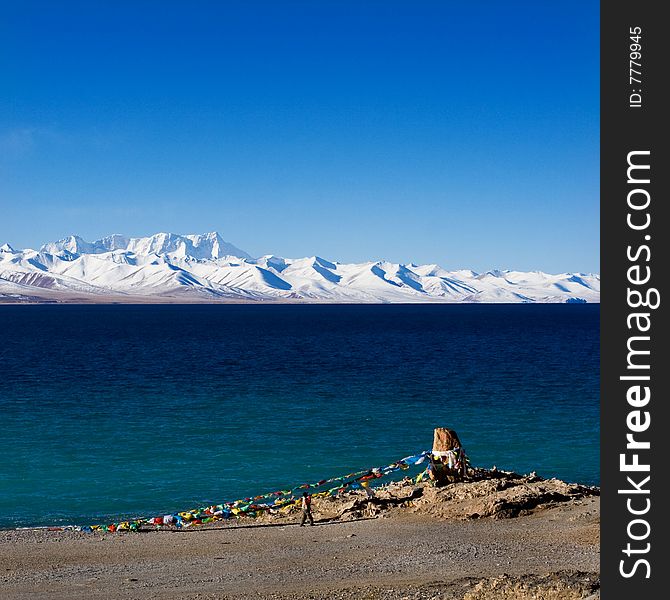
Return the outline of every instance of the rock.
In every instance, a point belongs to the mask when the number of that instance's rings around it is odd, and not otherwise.
[[[481,475],[481,480],[460,482],[440,488],[427,487],[421,498],[413,503],[412,511],[445,519],[511,518],[534,511],[541,507],[600,494],[598,488],[568,483],[556,479],[544,480],[534,473],[524,476],[492,470]]]

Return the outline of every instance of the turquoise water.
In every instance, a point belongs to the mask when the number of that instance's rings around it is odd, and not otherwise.
[[[85,523],[127,516],[151,516],[244,497],[388,463],[431,447],[434,426],[455,427],[474,465],[499,467],[592,484],[599,484],[599,307],[594,305],[288,306],[251,305],[157,306],[69,306],[0,306],[0,410],[3,418],[0,444],[0,527]]]

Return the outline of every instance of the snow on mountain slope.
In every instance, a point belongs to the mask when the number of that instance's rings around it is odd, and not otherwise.
[[[207,300],[251,300],[258,301],[295,300],[327,302],[428,302],[447,303],[470,302],[600,302],[600,280],[598,275],[578,273],[548,274],[544,273],[494,270],[479,274],[470,270],[448,271],[438,265],[399,264],[383,261],[349,264],[333,262],[317,256],[295,259],[267,255],[257,259],[226,241],[216,232],[199,235],[183,235],[160,233],[144,238],[129,238],[118,233],[90,243],[75,235],[42,246],[39,251],[29,249],[17,251],[8,244],[0,245],[0,300],[17,296],[67,301],[72,295],[102,299],[113,296],[116,301],[139,299]]]
[[[223,260],[209,261],[196,261],[187,259],[177,263],[183,268],[188,270],[211,283],[228,288],[244,290],[260,293],[264,293],[274,297],[283,297],[285,292],[290,292],[292,286],[272,270],[252,262]]]

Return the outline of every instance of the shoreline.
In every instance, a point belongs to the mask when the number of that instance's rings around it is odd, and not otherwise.
[[[516,486],[529,483],[561,487],[565,500],[575,497],[600,494],[600,486],[586,483],[568,483],[555,477],[545,478],[534,472],[522,475],[513,471],[496,468],[469,467],[469,475],[462,480],[437,486],[430,482],[425,474],[422,479],[406,476],[401,479],[391,479],[370,487],[371,492],[366,492],[367,484],[360,486],[360,480],[370,479],[369,474],[377,470],[377,478],[384,477],[410,465],[423,463],[425,451],[413,456],[406,457],[386,467],[364,470],[320,482],[320,490],[310,490],[319,511],[330,505],[328,520],[339,520],[347,510],[356,511],[358,506],[372,502],[386,510],[401,505],[406,507],[410,500],[420,499],[424,506],[431,491],[444,494],[450,490],[460,490],[485,481],[504,481]],[[190,510],[172,512],[172,516],[201,513],[206,510],[224,509],[227,514],[221,517],[221,510],[212,514],[200,514],[199,518],[208,517],[214,522],[208,525],[221,525],[225,527],[243,527],[255,523],[285,523],[287,515],[295,514],[300,499],[295,493],[318,484],[302,484],[288,491],[266,493],[258,496]],[[82,517],[80,523],[7,526],[0,526],[0,533],[10,531],[74,531],[88,533],[99,531],[110,533],[117,533],[100,529],[110,523],[139,523],[140,528],[120,528],[119,533],[151,530],[172,527],[167,523],[161,523],[156,527],[152,521],[155,517],[143,516],[118,515],[109,515],[107,519]],[[483,516],[496,516],[492,513],[483,515],[470,513],[451,514],[449,518],[479,518]],[[202,529],[203,522],[188,519],[178,524],[177,528],[195,525]],[[541,491],[533,502],[540,504],[550,499],[545,491]],[[252,509],[250,516],[245,509],[229,511],[231,507],[239,507],[244,505]],[[345,506],[344,512],[338,513],[332,506]],[[336,482],[340,484],[328,490],[323,488]],[[492,488],[475,495],[493,493]],[[552,491],[549,496],[556,498]],[[407,497],[402,497],[403,489]],[[273,503],[268,501],[277,498]]]
[[[358,490],[314,501],[315,527],[298,527],[299,509],[284,515],[264,515],[254,520],[223,521],[179,529],[163,527],[133,532],[80,532],[37,529],[0,531],[0,551],[5,569],[0,575],[4,598],[126,598],[273,599],[282,600],[378,598],[462,598],[466,600],[544,598],[599,598],[599,488],[496,471],[491,477],[438,487],[401,480],[376,489],[374,500]]]

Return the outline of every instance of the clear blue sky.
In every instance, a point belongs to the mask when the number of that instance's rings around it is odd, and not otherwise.
[[[333,1],[34,1],[0,4],[0,241],[31,248],[74,232],[89,240],[116,232],[138,237],[161,231],[192,233],[219,230],[224,238],[254,255],[272,253],[292,257],[316,254],[344,262],[383,258],[400,262],[438,263],[447,268],[599,272],[599,2]]]

